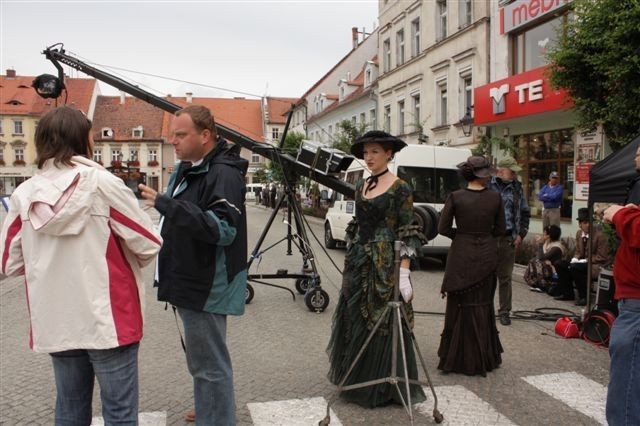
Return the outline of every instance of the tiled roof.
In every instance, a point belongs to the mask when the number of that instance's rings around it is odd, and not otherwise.
[[[263,133],[261,101],[258,99],[232,98],[199,98],[193,97],[192,104],[207,106],[211,111],[217,123],[234,130],[256,141],[264,141]],[[165,114],[163,122],[163,136],[169,138],[170,134],[170,124],[173,116],[169,114]],[[188,106],[189,104],[184,97],[166,97],[168,101],[181,106]]]
[[[130,96],[125,97],[125,102],[121,105],[121,100],[119,96],[99,96],[96,102],[93,124],[94,140],[98,142],[103,140],[101,132],[103,128],[109,128],[113,130],[113,137],[104,139],[104,141],[132,140],[132,130],[142,125],[143,131],[143,137],[135,140],[161,140],[162,136],[163,115],[164,111],[144,101]]]
[[[65,83],[67,90],[62,92],[61,96],[56,99],[47,99],[41,98],[31,86],[34,76],[17,76],[13,79],[3,75],[0,78],[0,114],[7,115],[29,115],[40,116],[57,106],[66,104],[79,109],[85,112],[89,110],[91,100],[97,84],[95,79],[66,78]]]
[[[268,97],[267,97],[268,110],[269,114],[269,123],[280,124],[285,124],[286,122],[287,114],[293,104],[297,103],[299,99],[297,98]]]

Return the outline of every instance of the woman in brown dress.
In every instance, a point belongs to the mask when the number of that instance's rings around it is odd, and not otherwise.
[[[452,239],[441,291],[447,298],[445,321],[438,353],[440,360],[438,369],[449,372],[486,376],[486,372],[498,367],[501,363],[502,348],[496,327],[493,300],[496,287],[497,237],[505,233],[504,208],[499,194],[484,187],[493,170],[487,160],[481,156],[470,156],[467,161],[457,166],[468,183],[467,188],[456,191],[450,194],[441,213],[438,229],[439,233]],[[455,218],[456,228],[452,227]]]

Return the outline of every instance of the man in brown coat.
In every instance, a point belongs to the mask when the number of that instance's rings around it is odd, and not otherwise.
[[[591,267],[592,279],[598,276],[601,267],[609,262],[609,249],[605,235],[599,230],[593,230],[593,236],[589,235],[589,212],[588,208],[579,208],[578,215],[579,229],[576,234],[576,248],[574,257],[570,265],[571,273],[574,287],[578,294],[578,299],[574,305],[581,306],[586,306],[587,282],[588,249],[587,242],[591,240]]]

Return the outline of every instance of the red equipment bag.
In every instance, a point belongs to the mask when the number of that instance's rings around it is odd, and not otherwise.
[[[588,313],[583,324],[583,339],[588,342],[600,346],[608,347],[611,329],[615,320],[616,316],[610,311],[602,309],[604,310],[594,310]]]
[[[555,333],[560,336],[564,338],[576,338],[580,337],[580,330],[579,323],[577,319],[565,316],[557,320],[555,324]]]

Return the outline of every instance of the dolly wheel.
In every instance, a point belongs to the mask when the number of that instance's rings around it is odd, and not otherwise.
[[[295,287],[298,292],[302,295],[306,294],[308,290],[310,287],[310,281],[311,280],[302,278],[303,279],[297,279],[295,283]]]
[[[254,296],[254,290],[251,284],[247,284],[246,290],[245,293],[245,304],[249,304],[252,300]]]
[[[436,409],[433,410],[433,415],[435,422],[439,424],[443,422],[444,418],[442,414]]]
[[[326,426],[330,424],[330,416],[328,415],[317,424],[320,426]]]
[[[309,310],[316,312],[323,312],[329,304],[329,297],[328,293],[321,289],[317,288],[306,293],[304,298],[307,306]]]

